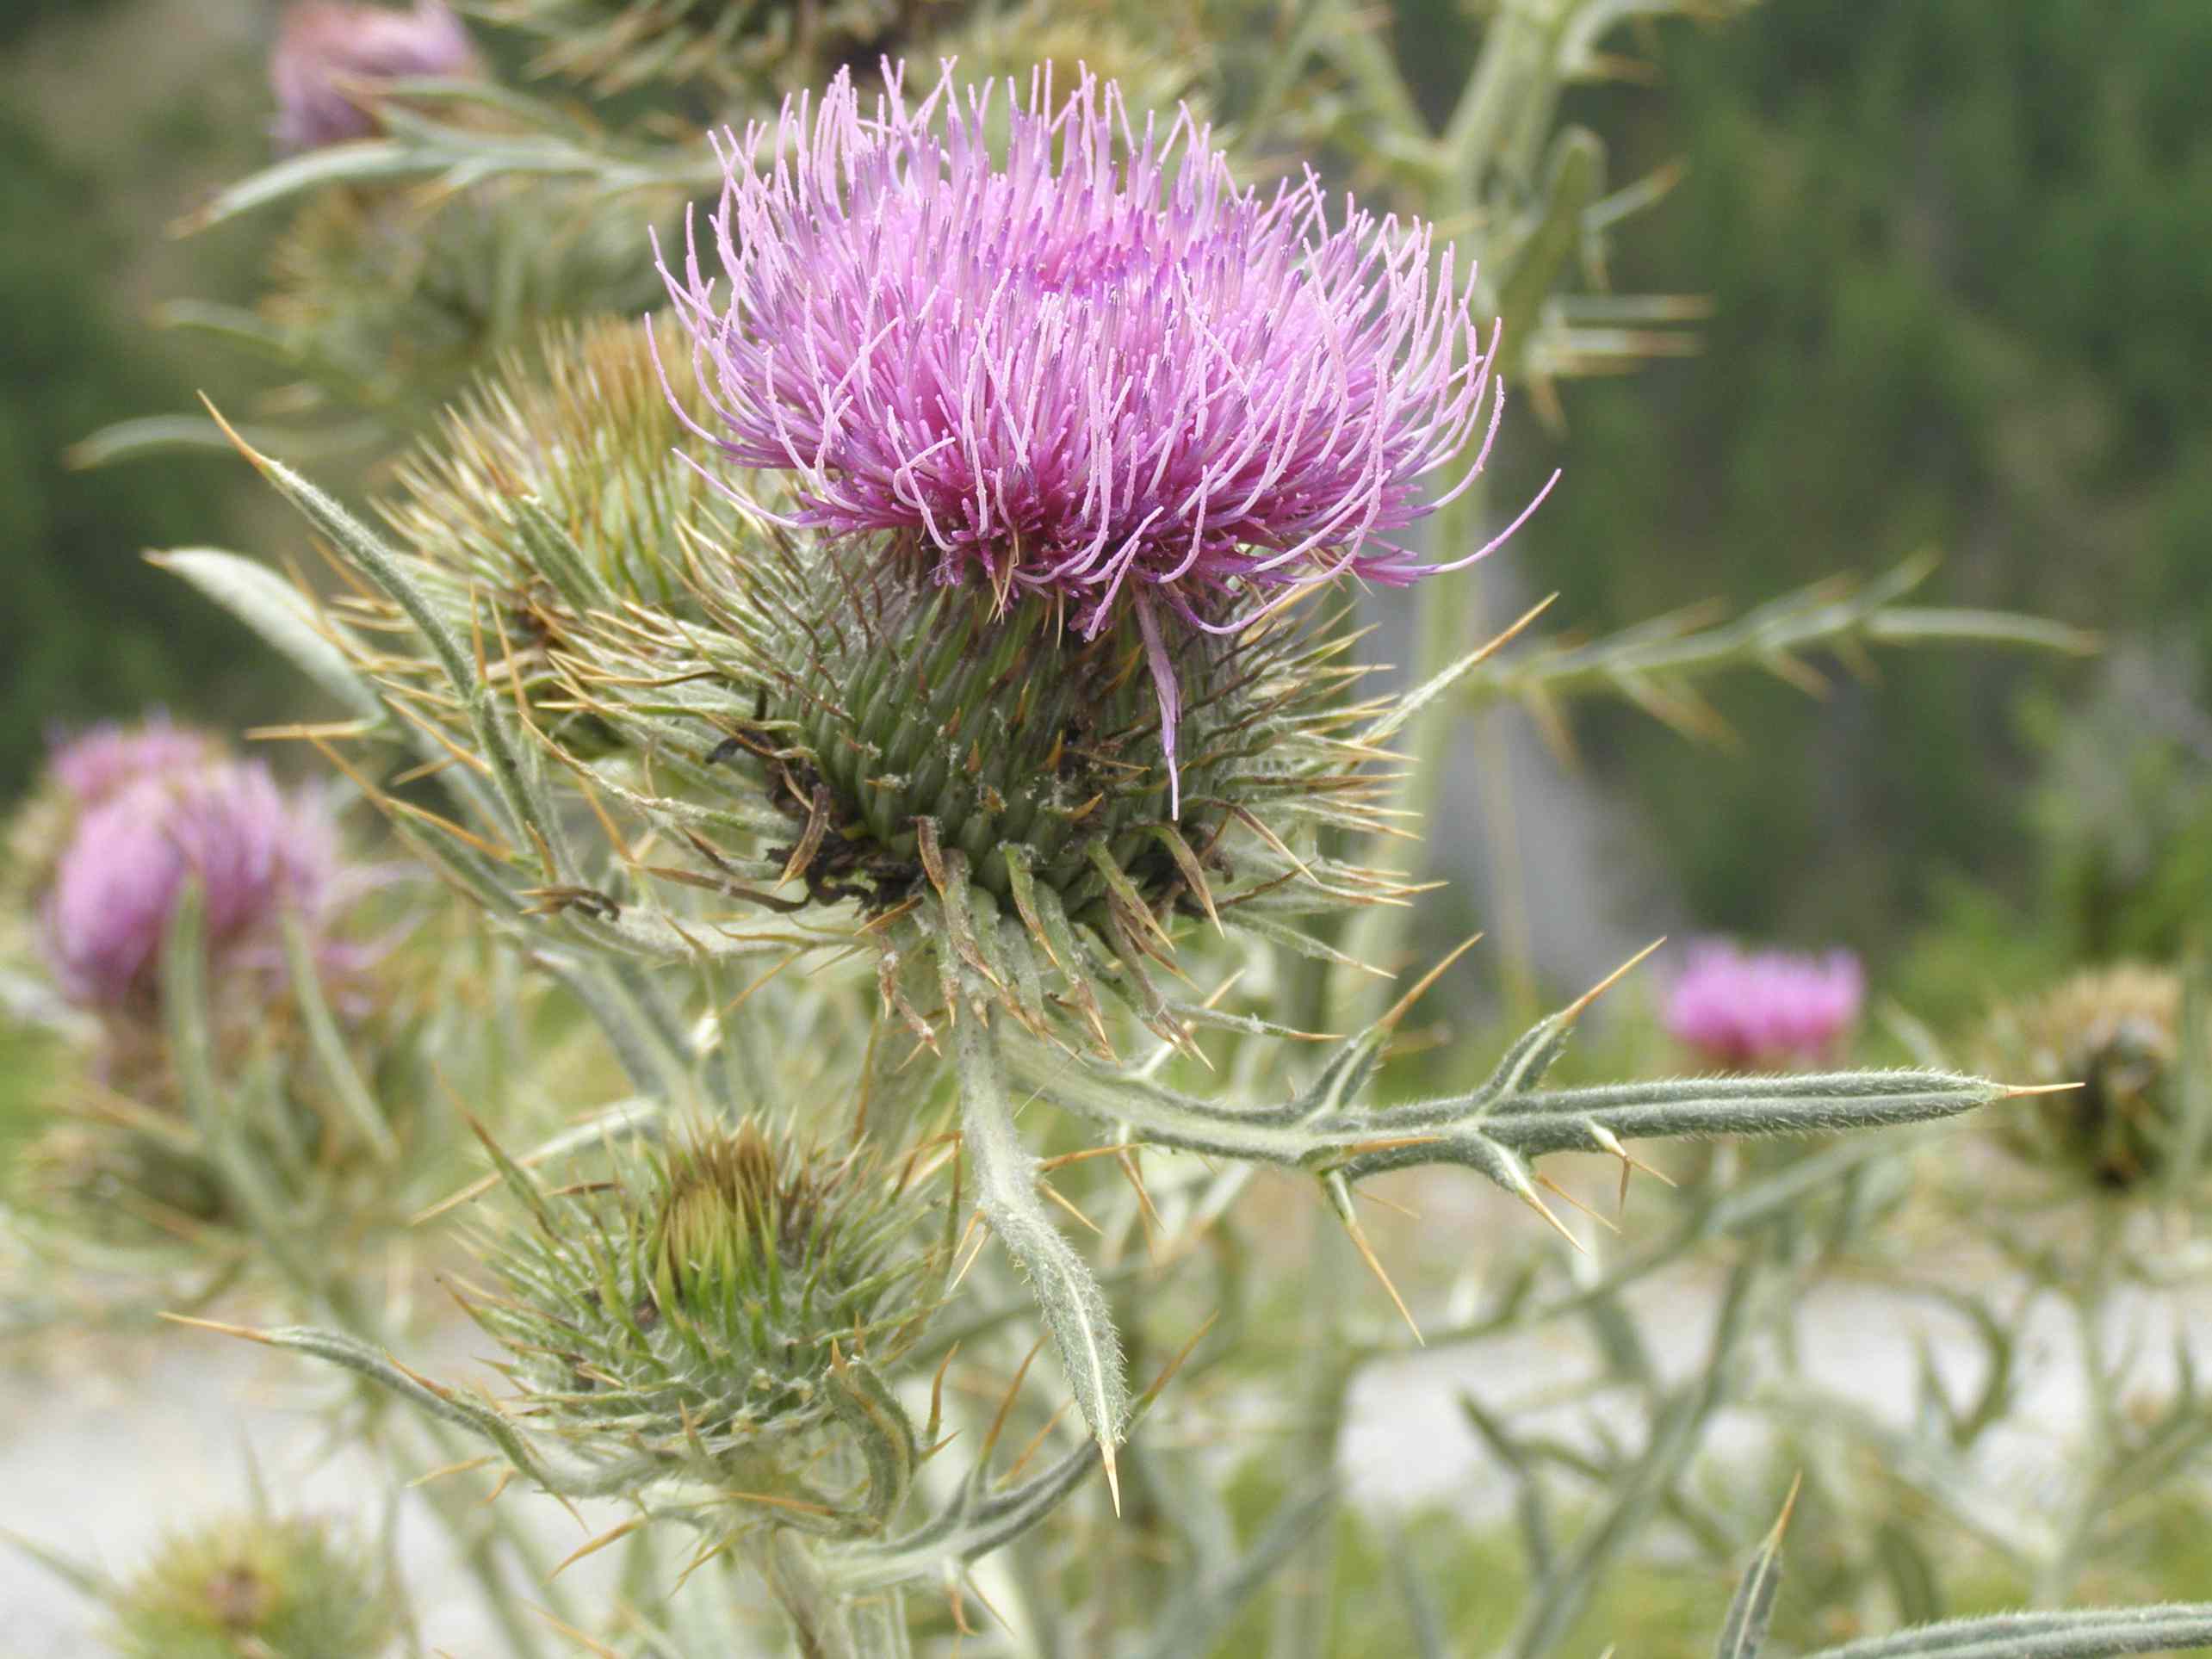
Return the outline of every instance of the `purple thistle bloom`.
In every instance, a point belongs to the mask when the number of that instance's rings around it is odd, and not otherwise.
[[[349,94],[345,83],[474,74],[479,65],[469,35],[443,0],[419,0],[409,13],[376,6],[312,0],[287,12],[270,60],[270,73],[279,110],[271,131],[280,148],[292,152],[312,150],[370,135],[378,127],[374,116]]]
[[[104,721],[71,737],[56,739],[47,765],[48,775],[63,789],[78,811],[96,806],[127,784],[150,775],[185,771],[208,765],[220,756],[220,744],[207,734],[176,726],[166,714],[157,712],[135,727]]]
[[[1841,949],[1819,957],[1775,951],[1745,952],[1726,941],[1706,940],[1691,945],[1685,968],[1674,986],[1665,1010],[1665,1025],[1675,1037],[1719,1065],[1736,1068],[1826,1059],[1858,1017],[1863,996],[1863,976],[1856,956]]]
[[[160,948],[187,882],[200,883],[209,949],[218,961],[239,961],[262,953],[275,961],[273,930],[281,909],[292,906],[313,926],[323,922],[339,889],[339,859],[334,826],[316,806],[282,791],[262,764],[216,758],[192,770],[157,770],[116,787],[81,814],[57,866],[45,904],[45,943],[49,963],[65,995],[87,1007],[119,1009],[151,994]]]
[[[896,69],[871,118],[844,71],[819,101],[786,101],[766,170],[756,160],[766,127],[724,136],[725,190],[709,223],[729,294],[703,273],[696,234],[680,280],[662,265],[722,433],[698,430],[734,462],[791,474],[796,506],[777,522],[848,535],[877,533],[941,585],[984,579],[1003,605],[1030,593],[1068,604],[1087,636],[1132,609],[1148,646],[1171,772],[1179,698],[1162,622],[1229,635],[1302,590],[1346,573],[1394,585],[1472,562],[1506,539],[1537,503],[1487,546],[1439,566],[1378,538],[1434,510],[1424,481],[1482,440],[1451,498],[1480,472],[1503,408],[1495,331],[1483,350],[1447,247],[1432,273],[1430,227],[1356,211],[1332,232],[1314,175],[1263,194],[1236,186],[1208,130],[1182,110],[1162,135],[1149,114],[1136,126],[1117,86],[1089,77],[1055,110],[1048,70],[1032,79],[1029,105],[1007,111],[1012,139],[1002,164],[984,143],[991,88],[955,88],[949,65],[931,95],[909,109]]]

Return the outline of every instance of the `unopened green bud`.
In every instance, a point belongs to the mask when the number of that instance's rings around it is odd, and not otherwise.
[[[1201,123],[1208,113],[1201,83],[1218,53],[1207,26],[1224,27],[1228,20],[1208,16],[1205,3],[1137,17],[1111,0],[1032,0],[1007,9],[978,7],[942,37],[933,56],[956,59],[963,77],[974,84],[1027,89],[1032,72],[1048,66],[1056,85],[1077,85],[1084,71],[1117,85],[1130,108],[1168,112],[1187,107]],[[995,146],[1005,145],[1006,112],[1014,101],[1002,98],[987,114],[986,133]]]
[[[867,1529],[883,1495],[877,1464],[913,1458],[903,1417],[877,1379],[910,1349],[938,1303],[951,1242],[909,1161],[892,1166],[866,1149],[834,1153],[749,1122],[702,1130],[573,1198],[525,1190],[534,1222],[496,1241],[486,1255],[505,1292],[471,1305],[478,1322],[510,1350],[522,1416],[630,1491],[672,1479],[796,1501],[833,1529]]]
[[[838,1260],[830,1231],[838,1225],[838,1172],[804,1158],[783,1159],[756,1124],[747,1121],[732,1134],[702,1136],[677,1153],[667,1166],[652,1245],[654,1294],[660,1307],[682,1315],[705,1317],[733,1298],[771,1307],[782,1300],[786,1275],[807,1272],[811,1265],[830,1270],[833,1280],[821,1287],[833,1297],[842,1286],[833,1281],[858,1264]]]
[[[382,1575],[367,1569],[375,1555],[317,1520],[249,1516],[215,1523],[170,1539],[139,1574],[121,1588],[113,1604],[113,1642],[117,1651],[133,1659],[370,1659],[390,1650],[400,1629],[394,1594]]]
[[[2171,971],[2135,964],[2122,964],[2078,975],[2041,996],[2004,1010],[1992,1019],[1984,1041],[1983,1070],[2024,1084],[2077,1083],[2080,1087],[2038,1098],[2032,1111],[2001,1114],[1996,1119],[2007,1142],[2017,1153],[2035,1161],[2072,1170],[2109,1189],[2127,1189],[2164,1171],[2173,1149],[2180,1083],[2182,981]]]

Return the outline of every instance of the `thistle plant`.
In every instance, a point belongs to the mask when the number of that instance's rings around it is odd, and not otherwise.
[[[2180,974],[2135,963],[2081,973],[2036,997],[1998,1011],[1982,1040],[1986,1054],[2011,1062],[2019,1076],[2040,1080],[2080,1080],[2082,1087],[2050,1099],[2032,1117],[2007,1123],[2007,1141],[2023,1159],[2079,1173],[2095,1185],[2120,1192],[2192,1167],[2203,1133],[2184,1105],[2205,1057],[2184,1052],[2184,980]]]
[[[473,1074],[422,971],[427,961],[391,873],[349,845],[327,791],[280,784],[264,761],[240,758],[217,738],[155,718],[139,726],[96,727],[57,746],[46,783],[10,838],[22,859],[17,972],[70,1057],[7,1187],[6,1210],[15,1231],[69,1272],[52,1316],[59,1317],[89,1272],[105,1275],[115,1311],[134,1311],[158,1284],[195,1299],[242,1279],[297,1311],[369,1317],[350,1274],[391,1246],[407,1214],[452,1178],[454,1113],[440,1101],[424,1054],[436,1050],[458,1079]]]
[[[392,1651],[400,1639],[404,1613],[387,1562],[364,1552],[361,1543],[325,1520],[256,1510],[173,1535],[131,1576],[119,1580],[55,1556],[46,1564],[108,1609],[108,1650],[129,1659],[248,1659],[276,1652],[306,1659],[372,1659]]]
[[[376,1433],[396,1473],[427,1472],[512,1651],[543,1650],[514,1573],[548,1585],[558,1627],[603,1652],[737,1651],[753,1639],[732,1604],[769,1601],[802,1654],[1230,1650],[1261,1620],[1273,1659],[1324,1650],[1355,1380],[1419,1338],[1447,1350],[1585,1328],[1594,1450],[1471,1397],[1465,1420],[1512,1488],[1529,1580],[1501,1630],[1510,1654],[1554,1652],[1654,1530],[1690,1541],[1713,1582],[1750,1558],[1720,1650],[1762,1650],[1783,1557],[1701,1501],[1690,1479],[1722,1414],[1793,1410],[1799,1340],[1839,1261],[1917,1294],[1913,1155],[1949,1119],[2028,1093],[2147,1100],[2126,1066],[1837,1070],[1864,992],[1859,965],[1690,953],[1670,1023],[1720,1076],[1612,1080],[1568,1051],[1613,976],[1478,1053],[1438,1006],[1413,932],[1433,789],[1467,710],[1511,696],[1547,717],[1571,695],[1614,694],[1704,733],[1703,676],[1751,665],[1811,689],[1810,652],[1948,641],[2079,649],[2056,624],[1901,602],[1928,570],[1789,597],[1733,624],[1670,620],[1609,641],[1527,647],[1472,625],[1462,584],[1542,503],[1483,498],[1509,373],[1540,386],[1678,350],[1687,302],[1603,295],[1607,238],[1665,181],[1605,193],[1603,147],[1555,120],[1563,88],[1620,72],[1616,26],[1687,8],[1624,0],[1509,0],[1445,126],[1426,121],[1370,19],[1327,0],[1234,41],[1209,12],[1188,54],[1110,40],[1121,84],[1081,67],[1096,9],[483,1],[468,15],[532,37],[535,69],[636,99],[610,120],[482,76],[474,52],[325,76],[361,127],[219,195],[199,225],[288,201],[300,215],[267,313],[200,320],[265,343],[400,456],[363,505],[251,423],[220,430],[303,515],[335,578],[309,584],[209,548],[164,558],[310,673],[339,717],[297,727],[455,897],[455,924],[564,1038],[542,1056],[428,977],[422,1029],[375,1041],[319,959],[314,892],[246,815],[210,839],[193,778],[269,781],[165,726],[76,751],[18,844],[51,915],[65,1000],[152,1009],[150,1046],[246,1237],[294,1283],[214,1328],[338,1367],[417,1433]],[[478,1259],[451,1289],[498,1353],[495,1384],[413,1369],[407,1331],[355,1295],[301,1175],[320,1143],[258,1130],[326,1118],[358,1135],[423,1226],[465,1212]],[[487,1173],[431,1204],[404,1126],[452,1055],[430,1013],[499,1038],[453,1094],[536,1097],[549,1123],[479,1126]],[[1935,1627],[1840,1652],[2103,1654],[2212,1639],[2212,1613],[2185,1606]],[[1475,1173],[1522,1208],[1484,1229],[1449,1288],[1404,1267],[1362,1204],[1436,1166]],[[620,1549],[621,1594],[570,1596],[505,1501],[469,1532],[479,1448],[505,1488],[620,1507],[572,1559]],[[1642,1293],[1719,1250],[1729,1257],[1718,1320],[1686,1378],[1657,1362]],[[1360,610],[1389,588],[1417,595],[1423,624],[1406,691],[1367,684]],[[2008,1402],[2001,1376],[1964,1408],[1936,1381],[1905,1446],[1968,1455]],[[1570,1222],[1577,1155],[1682,1187],[1611,1221]],[[2095,1494],[2189,1440],[2193,1381],[2148,1431],[2106,1427]],[[1320,1198],[1314,1266],[1284,1271],[1255,1170]],[[2088,1526],[2022,1556],[2049,1601],[2107,1536]],[[1416,1562],[1398,1551],[1411,1652],[1447,1650]],[[907,71],[944,38],[978,41],[990,73]],[[1263,1464],[1266,1520],[1239,1527],[1221,1489]],[[102,865],[64,845],[112,815],[129,853]],[[235,1088],[220,985],[282,992],[243,1008]],[[1738,1141],[1819,1136],[1786,1166],[1735,1156]],[[1877,1439],[1836,1407],[1819,1456]],[[1721,1141],[1695,1168],[1635,1142]],[[1325,192],[1311,149],[1386,213]],[[232,893],[281,894],[273,934]],[[653,232],[703,191],[680,242]],[[1250,1422],[1292,1426],[1255,1458]],[[376,28],[451,23],[431,6]]]

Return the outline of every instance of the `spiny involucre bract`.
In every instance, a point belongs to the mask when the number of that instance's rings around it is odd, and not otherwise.
[[[789,523],[841,536],[882,536],[885,556],[944,584],[986,583],[1002,605],[1034,593],[1064,607],[1087,637],[1131,612],[1143,630],[1172,766],[1180,691],[1163,629],[1236,635],[1263,608],[1339,575],[1396,584],[1471,561],[1485,548],[1434,566],[1382,538],[1438,505],[1430,481],[1488,429],[1456,489],[1479,471],[1503,406],[1448,248],[1433,266],[1431,228],[1350,208],[1335,231],[1312,174],[1267,192],[1238,187],[1205,127],[1131,112],[1116,86],[1087,76],[1056,106],[1044,71],[1007,117],[1012,137],[1001,160],[984,139],[993,89],[957,85],[948,65],[931,94],[910,108],[897,69],[871,116],[846,72],[820,98],[787,102],[764,164],[765,125],[726,139],[727,187],[710,223],[727,296],[703,269],[695,228],[683,275],[667,275],[713,409],[713,440],[729,461],[790,474]]]

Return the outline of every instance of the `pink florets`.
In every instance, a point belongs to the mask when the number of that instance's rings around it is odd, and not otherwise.
[[[1686,967],[1673,987],[1664,1014],[1671,1035],[1718,1064],[1736,1068],[1827,1059],[1858,1017],[1863,996],[1863,977],[1858,960],[1849,951],[1835,950],[1819,957],[1774,951],[1747,953],[1724,941],[1706,941],[1691,946]]]
[[[1487,546],[1432,567],[1378,537],[1438,506],[1426,481],[1482,439],[1454,493],[1482,467],[1503,402],[1491,374],[1497,336],[1483,350],[1448,247],[1432,271],[1430,227],[1348,209],[1334,232],[1312,175],[1266,194],[1235,185],[1225,158],[1186,109],[1162,133],[1149,114],[1136,124],[1116,85],[1087,76],[1056,109],[1046,71],[1006,117],[1012,139],[1001,163],[983,141],[993,89],[954,86],[949,64],[933,91],[910,109],[895,71],[871,117],[843,71],[819,101],[787,102],[764,164],[764,126],[725,139],[726,189],[709,223],[728,294],[703,273],[695,236],[681,279],[663,267],[720,430],[704,433],[734,462],[789,474],[796,505],[782,521],[845,536],[883,532],[940,583],[986,580],[1004,602],[1029,592],[1067,602],[1088,635],[1133,606],[1150,646],[1172,759],[1175,691],[1159,631],[1165,616],[1214,634],[1237,632],[1268,599],[1344,573],[1394,585],[1472,561]]]
[[[70,795],[71,804],[80,811],[98,805],[123,786],[148,776],[183,771],[206,765],[218,756],[220,746],[208,734],[174,725],[166,715],[157,713],[135,727],[105,721],[70,738],[58,740],[48,762],[48,775]]]
[[[282,790],[260,763],[213,758],[194,767],[158,768],[114,786],[79,815],[45,900],[45,942],[49,963],[65,994],[84,1006],[117,1009],[150,994],[162,944],[188,882],[200,883],[209,951],[220,963],[248,957],[276,962],[275,925],[287,906],[319,927],[337,894],[339,861],[334,828],[323,811]]]
[[[467,30],[441,0],[419,0],[411,11],[400,12],[381,6],[313,1],[292,7],[284,18],[269,65],[278,109],[272,133],[280,146],[288,151],[310,150],[366,136],[376,131],[375,118],[350,95],[345,84],[474,74],[479,65]]]

